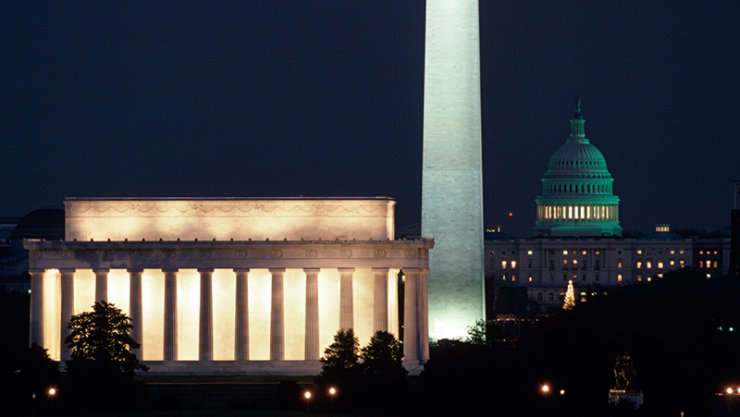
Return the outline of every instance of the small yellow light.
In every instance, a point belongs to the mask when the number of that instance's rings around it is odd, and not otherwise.
[[[543,384],[541,387],[541,389],[542,393],[546,394],[550,392],[550,388],[548,384]]]
[[[55,396],[56,392],[56,388],[54,387],[50,387],[48,390],[48,395],[52,397]]]
[[[729,387],[726,389],[726,393],[728,394],[732,394],[733,392],[733,388]]]
[[[566,390],[562,389],[559,391],[560,395],[564,395],[565,393],[565,391]]]
[[[306,391],[304,394],[304,396],[307,400],[311,398],[311,394],[312,395],[310,391]]]

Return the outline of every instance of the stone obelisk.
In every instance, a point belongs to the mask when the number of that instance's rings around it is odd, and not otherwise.
[[[429,320],[430,338],[436,339],[464,337],[468,326],[485,317],[482,176],[480,90],[479,21],[478,0],[426,0],[423,146],[422,211],[422,236],[436,239],[434,249],[430,251],[429,298]]]

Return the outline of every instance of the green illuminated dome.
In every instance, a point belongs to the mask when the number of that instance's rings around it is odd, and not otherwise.
[[[577,99],[574,118],[570,120],[571,134],[563,145],[557,149],[551,158],[548,169],[543,178],[543,190],[541,195],[537,197],[537,220],[534,233],[541,235],[560,236],[621,236],[621,228],[618,215],[619,197],[612,194],[613,179],[607,168],[606,160],[601,152],[585,136],[585,121],[581,115],[580,99]]]

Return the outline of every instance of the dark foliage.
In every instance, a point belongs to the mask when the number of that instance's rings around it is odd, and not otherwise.
[[[69,392],[67,398],[68,404],[73,403],[75,410],[116,409],[132,408],[135,403],[121,403],[118,399],[127,397],[138,398],[141,387],[133,381],[136,370],[146,371],[147,367],[140,362],[132,350],[139,347],[139,343],[130,336],[131,325],[130,320],[123,312],[112,304],[102,301],[94,304],[93,311],[72,316],[68,325],[70,334],[65,341],[71,350],[71,360],[67,362],[66,383]]]
[[[321,358],[322,372],[316,381],[318,398],[316,400],[317,405],[322,401],[325,408],[347,411],[370,411],[381,412],[388,415],[396,409],[407,391],[406,378],[407,372],[402,364],[403,354],[401,343],[390,333],[385,331],[377,331],[366,346],[361,349],[352,329],[338,331],[334,338],[334,342],[325,351],[325,355]],[[327,394],[332,386],[337,390],[336,395],[332,396]]]
[[[362,372],[367,377],[384,381],[403,380],[407,373],[402,364],[403,353],[401,344],[392,334],[386,331],[377,331],[372,337],[368,345],[361,349],[360,359],[362,360]]]
[[[361,369],[359,365],[359,342],[352,329],[342,329],[335,334],[333,343],[325,350],[324,355],[320,360],[323,369],[317,380],[318,392],[327,393],[331,386],[341,390],[341,395],[337,396],[337,402],[336,406],[340,409],[352,409],[358,402],[362,392],[361,379]]]
[[[58,364],[50,359],[46,350],[35,344],[28,348],[29,310],[30,299],[28,291],[19,291],[0,286],[0,315],[7,319],[0,321],[0,333],[3,337],[0,347],[0,384],[3,388],[0,392],[0,402],[4,411],[10,411],[26,414],[33,410],[41,413],[48,408],[51,400],[46,394],[50,387],[58,387],[61,380]],[[31,398],[35,393],[36,399]]]
[[[494,404],[498,414],[510,416],[610,416],[625,415],[654,416],[679,415],[682,410],[688,415],[727,415],[740,410],[727,407],[722,398],[713,395],[727,383],[740,384],[740,334],[740,288],[737,281],[726,278],[709,278],[695,272],[683,269],[651,282],[612,290],[607,294],[590,297],[571,311],[559,311],[529,329],[516,344],[485,345],[447,340],[432,347],[431,358],[419,380],[420,394],[419,403],[432,413],[473,411]],[[611,406],[606,402],[608,390],[615,384],[613,371],[617,354],[624,351],[631,353],[637,373],[636,387],[645,393],[645,406],[635,413],[628,405]],[[546,381],[552,388],[550,394],[544,395],[537,388]]]

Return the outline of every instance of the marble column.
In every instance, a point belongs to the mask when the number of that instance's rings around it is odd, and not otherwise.
[[[35,344],[44,347],[43,332],[43,276],[45,271],[42,269],[37,270],[28,270],[31,278],[31,296],[29,345]]]
[[[270,271],[272,278],[271,316],[270,339],[270,360],[275,361],[279,361],[284,359],[284,276],[285,268],[271,268]]]
[[[373,268],[374,284],[374,300],[373,305],[374,315],[373,332],[380,331],[388,331],[388,276],[389,268]]]
[[[403,347],[404,361],[415,362],[419,359],[418,350],[418,330],[417,326],[418,314],[418,306],[417,289],[420,271],[419,268],[404,268],[405,275],[404,294],[404,326]]]
[[[94,269],[95,277],[95,302],[102,301],[107,301],[107,281],[109,269]]]
[[[165,281],[164,290],[164,359],[166,361],[172,361],[177,359],[176,355],[177,351],[177,324],[176,320],[177,314],[177,287],[176,283],[177,269],[163,269]]]
[[[320,358],[319,327],[319,304],[318,281],[318,275],[321,268],[303,268],[306,278],[305,323],[305,351],[304,360],[315,360]]]
[[[420,359],[422,363],[426,362],[430,358],[429,349],[429,334],[428,311],[428,282],[429,269],[424,268],[420,272],[418,282],[417,298],[418,318],[418,331],[419,337],[418,339],[420,344],[419,351],[421,356]]]
[[[60,269],[61,289],[61,311],[60,324],[61,328],[60,337],[60,355],[62,362],[71,359],[71,351],[65,342],[70,333],[70,329],[68,328],[68,324],[73,313],[74,307],[74,275],[75,269]]]
[[[140,349],[137,355],[140,359],[143,358],[143,318],[142,295],[142,269],[128,269],[130,280],[129,307],[132,326],[131,337],[140,344]]]
[[[234,270],[236,277],[236,302],[235,306],[236,310],[235,331],[235,360],[249,360],[249,325],[248,280],[249,268],[242,268]]]
[[[199,361],[211,361],[213,358],[213,308],[212,285],[212,279],[213,269],[198,269],[200,276],[200,321],[199,344]]]
[[[340,275],[340,321],[339,325],[340,329],[350,329],[354,327],[353,318],[353,282],[354,268],[338,268]]]

